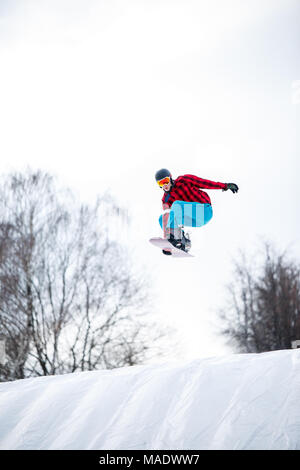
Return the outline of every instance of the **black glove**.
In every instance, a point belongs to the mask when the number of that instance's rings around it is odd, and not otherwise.
[[[239,188],[238,187],[235,183],[227,183],[226,186],[227,187],[223,190],[226,191],[229,189],[234,193],[237,193]]]

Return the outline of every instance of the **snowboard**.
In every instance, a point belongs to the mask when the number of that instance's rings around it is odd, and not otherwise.
[[[149,239],[149,242],[162,250],[166,250],[170,251],[173,257],[193,257],[193,255],[189,253],[175,247],[170,243],[167,239],[159,237],[154,237]]]

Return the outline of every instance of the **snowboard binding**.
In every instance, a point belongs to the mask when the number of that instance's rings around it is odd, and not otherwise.
[[[176,233],[177,237],[175,239],[175,234],[170,231],[167,238],[170,243],[176,248],[181,250],[187,252],[190,250],[191,246],[191,241],[188,233],[185,234],[183,230],[179,228]],[[162,249],[162,253],[166,255],[172,255],[172,251]]]

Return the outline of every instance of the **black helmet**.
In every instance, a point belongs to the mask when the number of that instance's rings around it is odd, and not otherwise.
[[[156,172],[155,177],[156,181],[158,181],[168,176],[171,178],[171,174],[169,170],[165,169],[161,169]]]

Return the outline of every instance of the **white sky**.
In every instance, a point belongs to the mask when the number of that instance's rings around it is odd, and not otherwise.
[[[292,84],[300,78],[299,39],[300,5],[298,0],[145,0],[22,0],[0,1],[0,172],[32,166],[41,168],[54,173],[83,198],[92,200],[107,187],[132,214],[137,257],[153,272],[157,320],[167,322],[180,331],[181,347],[171,352],[169,357],[195,357],[227,353],[228,349],[213,331],[217,323],[216,310],[224,304],[225,284],[231,280],[231,259],[239,248],[253,251],[260,236],[270,239],[280,248],[291,246],[296,255],[300,255],[299,214],[299,109]],[[176,260],[165,257],[148,243],[149,237],[161,235],[158,220],[161,209],[161,192],[154,181],[154,172],[161,167],[169,167],[174,177],[188,172],[217,181],[238,183],[240,193],[209,191],[213,203],[214,217],[207,227],[191,231],[195,259]]]

